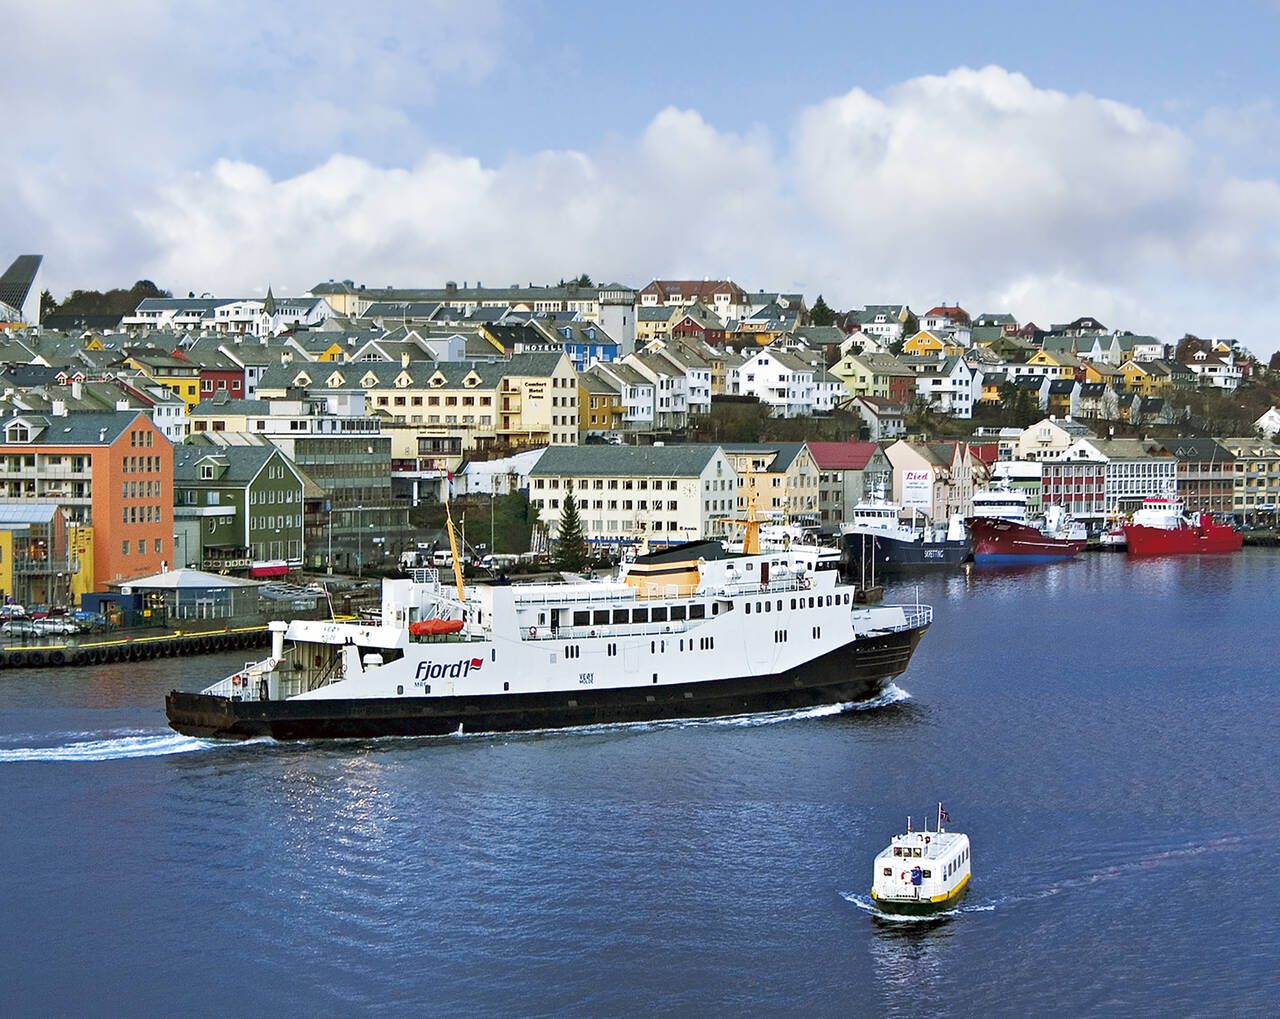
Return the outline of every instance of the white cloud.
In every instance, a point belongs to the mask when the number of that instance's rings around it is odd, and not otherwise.
[[[1251,310],[1241,304],[1241,294],[1280,269],[1275,244],[1280,215],[1275,182],[1234,179],[1188,136],[1125,105],[1091,96],[1038,89],[1021,75],[990,67],[912,79],[878,98],[856,90],[806,110],[799,117],[791,153],[798,194],[841,235],[858,241],[844,294],[914,294],[917,301],[960,300],[978,311],[1011,309],[1042,324],[1091,313],[1111,326],[1180,335],[1183,330],[1218,332],[1249,328]],[[1256,338],[1274,347],[1270,334]]]
[[[209,172],[188,174],[141,202],[137,214],[144,235],[159,240],[164,256],[150,268],[153,278],[178,281],[179,289],[209,289],[203,278],[234,290],[259,289],[286,273],[298,289],[337,275],[362,278],[372,285],[430,285],[446,278],[487,279],[494,284],[553,280],[577,272],[631,278],[657,265],[672,273],[703,273],[707,264],[733,275],[785,225],[774,215],[780,176],[762,140],[717,133],[693,113],[665,109],[636,140],[593,153],[546,151],[488,168],[475,159],[434,152],[409,169],[386,169],[353,157],[334,157],[304,174],[276,181],[254,164],[221,160]],[[758,230],[761,241],[747,243]]]
[[[481,159],[420,137],[400,144],[400,129],[418,114],[397,96],[413,66],[391,47],[386,79],[361,84],[368,108],[341,101],[332,88],[295,88],[268,104],[273,113],[306,103],[332,123],[298,143],[323,155],[288,171],[252,146],[218,145],[218,156],[156,164],[131,177],[127,159],[99,178],[92,164],[56,161],[56,173],[26,164],[14,176],[28,228],[46,226],[54,243],[24,247],[56,256],[73,285],[145,275],[177,291],[296,292],[330,276],[406,286],[481,279],[492,285],[549,280],[583,271],[640,285],[656,276],[731,276],[748,287],[785,288],[803,279],[811,300],[821,291],[833,307],[901,299],[921,308],[957,299],[973,312],[1006,310],[1043,324],[1090,313],[1112,326],[1174,337],[1184,332],[1238,336],[1262,355],[1277,347],[1263,302],[1279,269],[1280,186],[1270,177],[1233,174],[1203,130],[1189,136],[1132,107],[1090,95],[1053,92],[997,67],[914,78],[878,96],[858,89],[797,112],[792,134],[781,149],[762,128],[739,135],[720,131],[692,109],[664,108],[635,133],[611,135],[587,147]],[[379,159],[340,141],[362,131],[395,141]],[[223,132],[250,100],[219,90]],[[259,25],[252,43],[260,55],[285,42]],[[295,56],[289,66],[313,83],[317,68]],[[248,118],[247,136],[272,120]],[[348,70],[361,48],[336,58]],[[303,39],[322,52],[316,32]]]

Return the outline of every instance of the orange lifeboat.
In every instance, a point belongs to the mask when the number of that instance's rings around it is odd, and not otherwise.
[[[436,636],[461,632],[464,624],[462,620],[427,619],[413,622],[409,626],[409,633],[414,636]]]

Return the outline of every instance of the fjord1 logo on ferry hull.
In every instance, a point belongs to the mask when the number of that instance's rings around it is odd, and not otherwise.
[[[418,664],[415,675],[415,681],[444,678],[463,678],[473,670],[479,670],[483,664],[483,658],[473,658],[449,664],[444,663],[425,661]]]

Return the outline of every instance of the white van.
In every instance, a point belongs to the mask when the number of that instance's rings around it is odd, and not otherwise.
[[[453,564],[453,558],[450,549],[436,550],[432,555],[432,565],[436,567],[445,568],[451,568]]]

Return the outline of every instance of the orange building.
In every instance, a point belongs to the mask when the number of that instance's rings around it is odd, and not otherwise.
[[[93,590],[104,591],[107,583],[155,573],[172,560],[173,510],[173,446],[145,414],[134,410],[97,413],[41,414],[22,413],[4,421],[0,437],[0,501],[42,501],[61,506],[71,527],[93,526]]]

